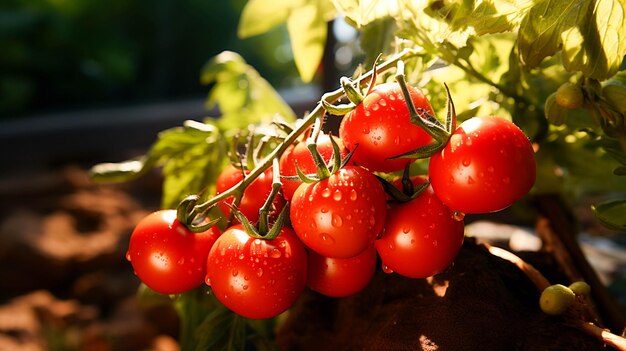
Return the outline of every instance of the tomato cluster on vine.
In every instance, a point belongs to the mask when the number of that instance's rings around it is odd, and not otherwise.
[[[206,283],[221,303],[242,316],[255,319],[271,318],[287,310],[307,287],[327,296],[340,297],[356,294],[370,283],[378,265],[387,273],[393,272],[409,278],[425,278],[440,273],[452,264],[463,243],[464,235],[464,214],[495,212],[508,207],[529,191],[535,180],[534,152],[529,140],[515,124],[495,116],[470,118],[457,127],[453,104],[449,101],[446,122],[436,119],[428,99],[420,89],[408,86],[401,80],[370,87],[365,97],[346,90],[350,102],[336,137],[320,133],[321,117],[306,138],[298,137],[262,169],[254,173],[243,166],[228,165],[217,179],[215,197],[223,215],[221,233],[216,226],[190,228],[198,219],[185,217],[194,206],[187,204],[177,210],[163,210],[150,215],[138,224],[131,236],[128,256],[138,277],[151,289],[164,294],[181,293]],[[428,175],[410,175],[410,166],[416,158],[429,158]],[[323,101],[326,111],[336,113],[341,108]],[[252,173],[256,178],[241,186]]]

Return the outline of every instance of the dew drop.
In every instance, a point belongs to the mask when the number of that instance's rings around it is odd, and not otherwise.
[[[463,166],[467,167],[471,164],[471,160],[468,158],[466,158],[462,160],[462,162]]]
[[[337,228],[342,226],[343,222],[342,217],[336,214],[333,214],[331,221],[332,226],[337,227]]]
[[[282,255],[281,251],[278,249],[275,248],[270,251],[269,256],[272,258],[280,258]]]
[[[370,133],[370,130],[368,126],[364,126],[362,129],[362,133],[367,135],[368,134]]]
[[[336,201],[340,201],[342,199],[342,195],[343,195],[341,191],[338,188],[333,194],[333,199]]]
[[[247,290],[248,289],[248,285],[243,285],[242,288],[243,290]]]
[[[510,182],[510,178],[508,177],[504,177],[502,180],[503,183],[505,184],[509,184]]]
[[[376,224],[376,220],[374,216],[370,216],[369,220],[369,224],[372,226],[374,226]]]
[[[487,169],[487,170],[489,173],[493,173],[494,172],[494,168],[493,166],[489,166]]]
[[[370,106],[370,107],[373,111],[377,111],[380,107],[377,103],[375,103]]]
[[[238,274],[238,270],[233,270],[231,274],[232,274],[233,277],[236,277]]]
[[[183,265],[185,262],[185,258],[183,257],[181,257],[177,262],[178,265]]]
[[[324,188],[321,194],[322,197],[327,198],[331,195],[331,190],[328,188]]]
[[[131,259],[131,255],[129,251],[127,251],[125,257],[126,257],[126,261],[127,259],[130,263]]]
[[[435,229],[436,228],[436,224],[435,223],[431,223],[429,226],[430,229]]]
[[[390,268],[385,264],[383,264],[382,267],[383,272],[389,274],[393,273],[393,270]]]
[[[351,201],[356,201],[358,197],[358,195],[355,189],[352,189],[350,192],[350,193],[349,197]]]
[[[393,141],[393,142],[395,145],[399,145],[400,141],[399,137],[395,137]]]
[[[465,143],[467,146],[471,146],[472,144],[472,139],[471,137],[467,137],[465,141]]]
[[[380,106],[386,106],[387,104],[386,100],[382,99],[380,99],[379,102]]]
[[[328,209],[326,208],[321,208],[320,211],[322,213],[327,213],[328,211]]]
[[[242,253],[240,253],[238,257],[241,261],[242,260],[245,258],[245,255]]]
[[[468,176],[467,179],[467,184],[474,184],[475,181],[474,180],[471,176]]]
[[[434,240],[432,244],[433,244],[434,247],[437,247],[438,245],[438,241],[436,240]]]
[[[403,227],[402,229],[403,233],[407,234],[408,233],[410,232],[410,228],[408,227]]]
[[[205,283],[207,286],[211,286],[211,280],[208,275],[207,277],[206,275],[205,279]]]
[[[396,96],[395,94],[391,94],[387,97],[392,101],[396,100]]]
[[[258,268],[256,271],[256,275],[259,277],[262,277],[264,272],[262,268]]]
[[[388,246],[388,247],[390,250],[394,250],[395,248],[395,244],[392,242],[390,242]]]
[[[320,237],[322,241],[323,244],[327,245],[331,245],[335,243],[335,239],[330,235],[326,233],[320,233]]]

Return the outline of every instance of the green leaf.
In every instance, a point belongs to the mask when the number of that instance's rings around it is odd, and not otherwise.
[[[533,2],[529,0],[518,1],[516,0],[496,0],[492,1],[474,1],[474,7],[469,13],[465,13],[455,18],[455,25],[464,24],[462,26],[473,27],[477,35],[513,31],[517,29],[524,15],[528,10]]]
[[[602,80],[615,74],[619,68],[626,50],[626,2],[622,0],[579,0],[573,1],[541,0],[533,6],[522,21],[519,32],[519,42],[520,60],[529,67],[535,67],[545,58],[563,50],[563,66],[570,71],[580,71],[587,77]]]
[[[600,222],[607,227],[614,230],[622,231],[626,230],[626,200],[622,199],[603,203],[598,205],[592,206],[592,210]]]
[[[163,166],[164,181],[161,208],[175,208],[188,194],[195,194],[208,187],[206,190],[211,190],[214,184],[218,174],[227,158],[227,143],[216,126],[208,127],[203,130],[194,125],[199,123],[187,123],[182,127],[177,127],[160,132],[158,139],[152,147],[149,153],[150,157],[155,158],[160,166]]]
[[[272,122],[276,115],[280,115],[284,121],[294,121],[296,117],[294,112],[266,80],[262,78],[256,70],[247,64],[241,56],[233,52],[225,51],[211,59],[202,69],[201,80],[203,84],[212,85],[207,100],[207,107],[218,107],[222,115],[217,124],[222,130],[247,128],[251,124],[268,124]]]
[[[118,163],[103,163],[93,166],[90,170],[90,177],[94,182],[105,183],[117,183],[130,181],[138,178],[153,167],[154,160],[148,157],[143,156],[138,158],[125,161]]]
[[[294,6],[294,1],[288,0],[249,0],[244,7],[239,21],[238,34],[239,38],[246,38],[264,33],[276,26],[285,23],[289,15],[290,7]]]
[[[347,21],[359,29],[376,20],[387,17],[394,17],[400,14],[399,6],[397,2],[384,0],[333,0],[333,2],[338,11],[344,15]]]
[[[397,28],[395,21],[390,17],[377,19],[362,27],[361,32],[360,41],[361,47],[366,54],[367,52],[367,60],[362,64],[366,67],[372,67],[376,58],[377,58],[380,53],[386,55],[391,53],[391,44],[394,40],[394,35]]]
[[[310,3],[301,7],[294,9],[287,20],[287,27],[289,34],[295,62],[301,77],[304,82],[310,82],[313,78],[322,59],[327,35],[327,24],[319,7],[314,3]]]

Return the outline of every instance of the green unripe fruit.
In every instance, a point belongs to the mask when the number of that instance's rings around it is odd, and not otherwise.
[[[581,88],[577,85],[570,82],[566,82],[559,87],[556,92],[556,103],[560,106],[567,109],[574,109],[582,107],[584,101],[584,97]]]
[[[561,284],[556,284],[548,287],[543,291],[540,297],[540,307],[544,313],[551,315],[558,315],[562,314],[574,303],[575,295],[571,289]]]
[[[591,288],[586,282],[582,281],[577,281],[573,283],[568,287],[576,294],[574,295],[589,296],[591,289]]]
[[[566,118],[567,110],[558,104],[556,102],[556,93],[553,93],[547,97],[544,108],[544,113],[550,124],[557,126],[564,124]]]

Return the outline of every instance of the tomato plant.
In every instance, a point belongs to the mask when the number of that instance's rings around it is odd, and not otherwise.
[[[257,177],[245,190],[237,208],[241,212],[253,223],[258,221],[259,217],[259,209],[262,207],[271,191],[272,187],[273,173],[272,168],[269,168]],[[250,171],[244,171],[232,165],[227,165],[218,176],[216,182],[216,191],[218,195],[224,191],[229,189],[243,180],[244,174],[248,174]],[[231,211],[229,205],[232,205],[234,201],[234,196],[231,196],[219,203],[220,208],[227,218]],[[273,203],[273,212],[276,213],[284,206],[284,202],[277,196]]]
[[[298,236],[306,246],[319,254],[327,257],[340,258],[354,257],[368,248],[373,242],[383,227],[386,206],[384,190],[376,178],[366,170],[357,166],[346,166],[327,178],[316,183],[300,185],[293,196],[290,207],[291,223]]]
[[[218,239],[213,246],[206,261],[206,281],[213,291],[218,300],[231,310],[244,317],[255,319],[264,319],[274,317],[288,309],[298,297],[306,286],[307,274],[307,255],[303,246],[291,229],[285,226],[274,240],[264,240],[251,237],[241,225],[234,225],[226,230]]]
[[[308,274],[307,283],[308,287],[324,295],[332,297],[343,297],[355,294],[365,288],[369,283],[373,277],[376,269],[377,257],[374,245],[352,258],[333,258],[325,257],[310,250],[308,257]]]
[[[316,174],[317,167],[311,154],[305,142],[300,142],[295,145],[289,147],[283,154],[280,159],[280,168],[281,176],[297,176],[296,165],[304,174]],[[327,163],[331,161],[333,153],[333,148],[330,140],[330,136],[326,134],[320,134],[316,143],[318,151],[322,158]],[[289,202],[292,198],[294,193],[298,187],[302,182],[298,180],[283,179],[282,189],[284,198]],[[340,139],[333,136],[341,151],[341,158],[345,157],[347,153]]]
[[[431,142],[432,137],[420,127],[410,122],[409,113],[404,96],[398,83],[393,82],[376,85],[372,90],[356,108],[345,115],[340,125],[339,134],[345,146],[350,150],[355,150],[352,159],[355,163],[372,171],[390,172],[403,169],[410,159],[390,159],[423,146]],[[409,86],[409,91],[415,107],[431,115],[435,114],[428,100],[420,89]]]
[[[131,235],[127,254],[127,258],[131,263],[136,274],[142,282],[154,291],[164,294],[178,294],[192,289],[202,284],[206,273],[206,258],[212,246],[219,236],[219,231],[216,226],[202,233],[193,233],[177,219],[177,214],[175,210],[160,210],[147,216],[137,224]]]
[[[437,196],[451,209],[465,213],[483,213],[499,211],[511,205],[529,191],[535,182],[536,167],[533,148],[527,137],[515,124],[498,117],[475,117],[465,121],[455,130],[446,146],[438,153],[431,157],[428,169],[430,181]]]

